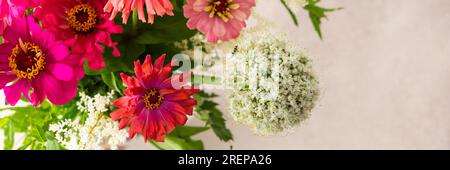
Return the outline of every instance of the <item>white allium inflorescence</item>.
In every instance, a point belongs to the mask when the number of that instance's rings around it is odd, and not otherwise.
[[[269,135],[281,133],[289,131],[298,125],[310,116],[310,112],[314,107],[319,95],[318,81],[314,74],[310,57],[305,53],[290,46],[285,38],[266,31],[245,32],[238,41],[233,56],[227,60],[227,69],[225,81],[231,89],[229,96],[230,100],[230,111],[235,120],[248,125],[253,128],[256,133],[262,135]]]
[[[79,110],[88,114],[84,123],[81,123],[79,118],[73,121],[67,119],[51,125],[50,126],[49,130],[55,133],[55,137],[59,143],[61,143],[66,149],[73,150],[96,150],[111,149],[113,150],[118,149],[118,146],[124,144],[128,136],[126,129],[119,130],[117,122],[112,121],[109,117],[103,114],[108,111],[108,109],[111,104],[114,94],[114,92],[110,92],[106,97],[98,94],[93,97],[88,96],[82,92],[80,94],[80,100],[77,104]]]

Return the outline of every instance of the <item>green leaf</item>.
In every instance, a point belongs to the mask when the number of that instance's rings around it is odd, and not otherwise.
[[[55,140],[48,140],[47,139],[46,144],[45,146],[47,150],[60,150],[59,143]]]
[[[146,47],[144,46],[146,45],[132,43],[130,42],[122,42],[118,47],[121,53],[121,57],[116,57],[112,56],[112,50],[108,48],[105,49],[104,54],[104,58],[106,65],[105,69],[99,70],[93,70],[89,68],[87,62],[85,62],[84,67],[86,76],[87,75],[93,76],[96,75],[100,75],[104,73],[116,72],[120,72],[133,73],[134,65],[133,66],[134,61],[138,59],[144,52]]]
[[[120,94],[122,94],[122,89],[121,84],[122,86],[122,81],[116,77],[114,72],[110,72],[108,73],[102,73],[101,75],[102,79],[106,85]]]
[[[24,150],[28,148],[34,141],[34,138],[30,137],[31,136],[26,136],[23,143],[22,142],[22,146],[19,147],[18,150]]]
[[[205,131],[209,129],[209,127],[196,127],[182,126],[178,126],[177,128],[165,137],[165,142],[156,142],[152,140],[149,140],[149,142],[159,149],[164,150],[203,150],[204,148],[202,141],[196,140],[192,140],[191,137],[195,135]]]
[[[326,19],[327,18],[326,14],[327,12],[331,12],[336,10],[340,10],[342,8],[324,8],[317,6],[317,2],[318,3],[321,1],[319,0],[308,0],[307,4],[303,8],[309,12],[309,16],[314,27],[320,38],[322,39],[322,34],[320,24],[321,26],[321,19],[324,18]]]
[[[77,117],[81,112],[78,109],[78,105],[77,107],[76,103],[78,99],[76,98],[63,105],[64,106],[51,105],[47,102],[45,102],[45,104],[49,104],[51,108],[51,113],[53,113],[54,114],[49,114],[50,116],[53,115],[49,121],[60,121],[61,120],[57,117],[61,117],[67,119],[73,119]],[[42,105],[41,107],[43,107]],[[51,122],[53,123],[55,122]],[[54,119],[55,118],[57,119]]]
[[[9,118],[7,117],[5,118],[0,118],[0,128],[5,128],[6,124],[7,126],[9,122]]]
[[[104,83],[101,76],[99,75],[92,76],[90,75],[85,75],[83,79],[79,81],[78,85],[79,89],[79,91],[85,92],[86,94],[90,96],[94,96],[96,94],[105,94],[109,92],[110,92],[110,90],[108,86]]]
[[[181,137],[184,138],[188,138],[195,135],[208,130],[210,128],[208,127],[196,127],[182,126],[178,126],[175,130],[170,133],[170,135],[175,136]]]
[[[85,74],[91,76],[95,75],[99,75],[103,73],[108,71],[107,69],[99,70],[93,70],[89,68],[87,61],[85,61],[83,66],[85,71]]]
[[[39,108],[34,108],[33,106],[19,107],[5,108],[0,110],[10,110],[15,111],[15,113],[0,120],[2,127],[5,131],[5,141],[4,141],[6,149],[13,149],[14,132],[23,132],[26,136],[24,141],[22,145],[18,148],[19,150],[30,149],[37,149],[42,150],[50,147],[52,149],[57,149],[61,148],[59,145],[55,148],[56,140],[48,130],[50,124],[55,123],[63,119],[76,117],[78,113],[76,106],[76,102],[72,101],[69,102],[63,106],[59,106],[53,105],[46,101],[44,101]]]
[[[181,11],[182,13],[183,9],[183,5],[185,4],[185,0],[172,0],[172,3],[174,7],[174,11],[179,12]]]
[[[10,110],[15,111],[15,113],[7,117],[9,120],[9,122],[13,124],[15,132],[26,132],[28,129],[28,119],[29,113],[34,112],[34,108],[30,107],[13,107],[9,108],[6,108],[0,109],[0,111],[6,110]]]
[[[31,148],[29,149],[34,150],[45,150],[46,146],[45,148],[45,143],[39,142],[34,141],[30,146]]]
[[[44,133],[39,129],[35,127],[32,127],[31,134],[29,134],[37,140],[37,141],[41,142],[45,142],[46,140],[44,136]]]
[[[134,71],[134,61],[136,61],[145,51],[145,45],[136,44],[132,43],[128,43],[126,44],[118,46],[121,53],[121,57],[107,57],[105,60],[107,67],[108,71],[111,72],[120,72],[133,73]]]
[[[14,132],[21,132],[25,133],[25,139],[21,146],[17,148],[20,150],[29,149],[33,150],[37,149],[41,150],[46,149],[58,149],[62,148],[57,142],[52,133],[48,131],[49,125],[53,123],[56,123],[63,119],[72,119],[80,113],[77,109],[76,102],[74,101],[70,101],[62,106],[53,105],[47,101],[44,101],[37,109],[32,106],[6,108],[0,109],[0,111],[7,110],[13,111],[16,113],[0,119],[0,128],[4,128],[5,144],[5,149],[13,149],[14,139]]]
[[[295,25],[298,26],[298,20],[296,15],[293,11],[287,4],[285,0],[280,0],[282,4],[286,9],[291,17]]]
[[[60,150],[64,147],[61,147],[61,146],[58,142],[54,136],[51,132],[47,132],[46,134],[45,132],[45,138],[47,139],[46,144],[45,146],[47,150]]]
[[[231,132],[226,126],[225,120],[223,117],[223,113],[217,108],[218,104],[211,100],[218,95],[213,94],[209,94],[202,92],[200,92],[194,96],[198,103],[196,107],[196,110],[198,114],[199,119],[205,121],[213,130],[217,137],[221,140],[226,142],[232,140],[233,140],[233,136]]]
[[[8,121],[10,122],[8,124],[4,130],[4,150],[9,150],[13,149],[14,143],[14,126],[12,121]]]
[[[204,149],[203,142],[201,141],[193,141],[188,139],[184,139],[179,137],[168,135],[166,135],[165,142],[157,142],[150,140],[151,143],[159,149],[164,150],[202,150]]]
[[[177,12],[175,11],[173,16],[159,17],[155,19],[155,24],[146,24],[140,23],[137,36],[134,40],[135,43],[140,44],[153,44],[168,43],[182,40],[187,39],[195,35],[198,32],[188,29],[186,25],[187,20],[181,11]]]
[[[233,137],[230,130],[226,127],[225,120],[223,117],[223,113],[216,107],[218,105],[214,102],[210,101],[205,101],[204,105],[207,109],[208,107],[210,112],[208,122],[211,126],[214,132],[220,139],[224,141],[228,141],[233,139]]]

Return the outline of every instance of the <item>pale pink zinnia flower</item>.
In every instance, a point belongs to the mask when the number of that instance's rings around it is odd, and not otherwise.
[[[241,31],[246,25],[245,21],[248,19],[251,13],[251,9],[256,5],[254,0],[187,0],[187,4],[183,6],[184,11],[184,15],[188,18],[187,26],[191,29],[197,29],[201,32],[205,34],[209,42],[216,42],[220,40],[225,41],[237,38],[240,34]]]
[[[131,12],[137,10],[139,19],[145,23],[147,22],[153,24],[155,15],[162,16],[166,14],[172,16],[174,15],[172,11],[173,10],[173,6],[169,0],[108,0],[108,2],[104,8],[105,12],[111,13],[111,20],[113,20],[118,13],[122,11],[123,24],[127,23],[129,16]],[[148,21],[146,19],[144,11],[144,4],[145,6],[148,17]]]

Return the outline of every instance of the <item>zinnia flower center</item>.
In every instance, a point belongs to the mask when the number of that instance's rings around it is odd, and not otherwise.
[[[23,42],[22,39],[19,39],[19,44],[14,47],[9,58],[9,65],[11,69],[16,75],[19,78],[26,79],[30,80],[36,77],[45,67],[46,62],[45,61],[45,53],[43,53],[39,46],[33,43],[27,42]]]
[[[233,10],[240,8],[238,3],[233,3],[233,0],[212,0],[209,6],[207,6],[204,10],[204,11],[209,13],[209,17],[213,18],[211,17],[217,16],[221,18],[224,22],[228,22],[229,19],[233,17],[230,11]]]
[[[87,4],[81,4],[73,7],[73,8],[66,12],[67,14],[67,19],[70,27],[74,29],[77,32],[86,33],[93,30],[93,29],[97,23],[97,13],[95,9],[91,6]]]
[[[160,95],[159,91],[158,91],[155,89],[151,89],[147,91],[143,97],[143,100],[145,105],[148,109],[153,110],[159,107],[164,99],[162,95]]]

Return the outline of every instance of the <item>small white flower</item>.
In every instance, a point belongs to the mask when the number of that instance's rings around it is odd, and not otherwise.
[[[108,93],[106,97],[98,94],[93,97],[87,96],[83,91],[80,95],[80,100],[77,104],[78,108],[81,112],[86,112],[88,116],[84,123],[80,125],[79,120],[71,121],[66,119],[55,124],[50,125],[49,130],[55,133],[55,137],[59,143],[61,143],[66,149],[73,150],[87,150],[118,149],[118,146],[124,144],[128,136],[126,129],[119,130],[117,122],[113,121],[103,113],[107,112],[113,98],[114,93],[112,92]]]

